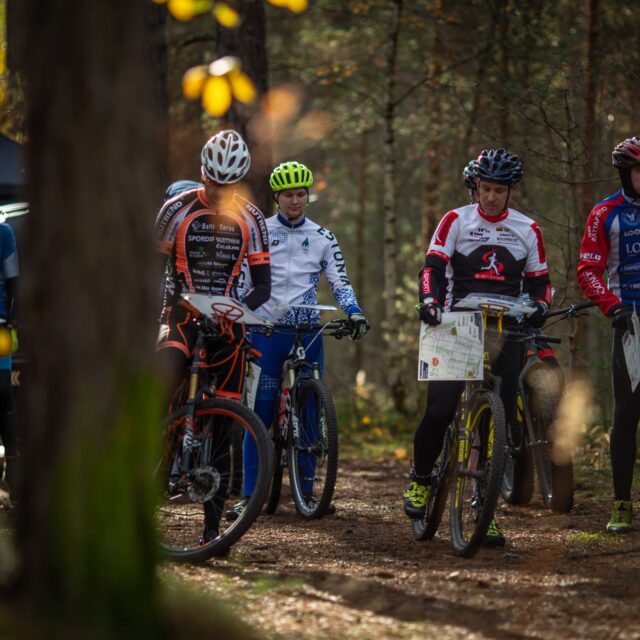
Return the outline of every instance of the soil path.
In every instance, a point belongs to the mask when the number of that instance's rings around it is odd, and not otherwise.
[[[497,517],[508,539],[505,549],[485,549],[468,561],[453,556],[446,522],[432,542],[414,542],[401,503],[407,464],[392,460],[342,460],[336,498],[337,514],[311,523],[298,517],[288,496],[274,516],[263,516],[226,559],[216,559],[200,566],[164,565],[162,573],[207,591],[228,603],[234,612],[260,630],[261,637],[308,639],[327,638],[493,638],[512,640],[531,638],[560,639],[640,638],[640,531],[617,537],[602,533],[610,504],[578,494],[573,514],[557,516],[543,509],[538,501],[527,507],[499,506]]]

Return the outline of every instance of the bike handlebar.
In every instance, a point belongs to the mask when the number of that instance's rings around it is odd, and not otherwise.
[[[252,326],[252,329],[260,332],[269,334],[279,329],[291,331],[298,333],[315,333],[322,332],[335,337],[339,339],[350,334],[350,330],[348,326],[348,320],[344,319],[336,319],[323,324],[308,325],[288,323],[276,323],[268,325],[258,325]]]
[[[577,316],[579,311],[596,306],[594,302],[589,301],[583,303],[570,305],[562,309],[551,312],[547,315],[547,318],[565,315],[568,317]]]

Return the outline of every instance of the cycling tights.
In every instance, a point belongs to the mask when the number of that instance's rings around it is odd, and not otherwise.
[[[640,420],[640,385],[632,392],[622,346],[622,337],[626,330],[622,328],[614,328],[612,373],[614,397],[614,418],[610,441],[610,451],[615,499],[629,501],[630,495],[634,466],[636,455],[636,436],[638,424]]]

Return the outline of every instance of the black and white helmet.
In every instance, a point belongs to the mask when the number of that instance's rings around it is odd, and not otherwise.
[[[502,148],[483,150],[479,155],[474,164],[475,175],[479,180],[508,185],[515,185],[522,179],[523,173],[523,166],[521,161],[518,156],[512,154]]]
[[[230,184],[235,183],[242,179],[249,170],[251,161],[248,147],[244,140],[239,133],[233,130],[222,130],[209,139],[202,149],[201,158],[203,173],[212,180],[220,184]]]

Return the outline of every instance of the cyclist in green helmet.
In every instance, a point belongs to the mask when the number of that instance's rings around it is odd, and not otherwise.
[[[313,183],[313,173],[302,163],[290,161],[274,167],[269,180],[277,210],[266,222],[269,235],[272,277],[270,299],[255,311],[259,316],[274,323],[287,323],[318,324],[319,314],[314,310],[300,309],[295,312],[292,306],[317,304],[317,290],[321,275],[325,274],[335,299],[350,321],[351,339],[356,342],[368,331],[369,325],[359,305],[354,291],[348,279],[343,255],[335,235],[306,216],[309,200],[309,189]],[[279,333],[268,336],[257,332],[252,337],[252,343],[262,354],[259,363],[261,369],[254,409],[266,425],[272,425],[278,395],[283,364],[293,344],[294,334]],[[243,498],[227,514],[227,518],[235,519],[243,509],[255,486],[255,446],[250,439],[244,439]],[[321,338],[311,342],[312,334],[304,342],[309,360],[323,364],[323,347]],[[308,500],[314,500],[312,480],[308,487]],[[313,478],[312,470],[304,476]]]

